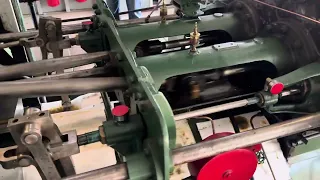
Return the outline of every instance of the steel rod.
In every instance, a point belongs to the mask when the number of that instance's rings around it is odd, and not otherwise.
[[[124,180],[129,178],[127,171],[127,169],[126,164],[122,163],[124,164],[119,164],[91,171],[80,174],[75,175],[64,178],[62,179],[65,180]]]
[[[301,117],[275,124],[265,127],[244,132],[218,139],[203,142],[179,148],[172,151],[173,157],[173,163],[176,165],[186,163],[205,158],[217,155],[224,152],[253,145],[261,143],[266,141],[283,137],[302,132],[307,130],[316,128],[320,126],[320,113],[310,115]]]
[[[259,99],[255,98],[248,98],[250,99],[246,99],[232,102],[219,105],[201,109],[184,113],[178,114],[174,116],[174,120],[176,121],[190,118],[195,117],[201,116],[205,115],[219,112],[223,111],[237,108],[242,107],[249,105],[258,103]]]
[[[34,37],[38,35],[38,30],[29,30],[24,32],[8,33],[0,34],[0,42],[3,42],[16,41],[22,38],[27,38]],[[74,24],[72,25],[66,25],[62,26],[62,31],[64,35],[71,34],[73,34],[87,30],[83,28],[82,24]]]
[[[95,53],[91,53],[82,55],[70,56],[52,59],[37,61],[32,62],[13,65],[0,67],[0,80],[6,80],[10,79],[19,78],[23,76],[34,75],[38,75],[38,74],[50,72],[59,70],[78,66],[84,65],[100,61],[107,58],[108,56],[108,52],[97,52]]]
[[[79,94],[92,92],[111,91],[126,88],[127,84],[125,79],[120,77],[106,77],[102,78],[83,78],[71,79],[51,80],[31,81],[21,82],[17,81],[3,82],[0,83],[0,96],[30,97],[53,96],[67,94]]]
[[[37,77],[18,80],[16,81],[22,82],[27,81],[31,81],[48,80],[52,80],[65,79],[78,78],[89,77],[98,75],[102,75],[106,73],[107,72],[107,68],[105,67],[97,67],[99,68],[95,68],[89,69],[76,71],[68,72],[60,74],[57,74],[45,76],[41,76]]]

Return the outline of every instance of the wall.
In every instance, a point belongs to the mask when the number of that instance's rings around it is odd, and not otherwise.
[[[65,5],[64,0],[60,0],[60,5],[56,7],[51,7],[47,5],[47,0],[40,0],[40,2],[42,10],[44,13],[49,12],[58,12],[65,11]],[[80,3],[75,0],[68,0],[70,5],[70,9],[73,10],[89,9],[91,8],[93,3],[96,0],[87,0],[86,2]],[[30,14],[30,11],[28,6],[27,3],[20,3],[21,9],[23,14]],[[143,8],[152,6],[153,0],[141,0],[141,7],[139,8]],[[120,12],[127,11],[126,2],[126,0],[119,0],[120,2]],[[167,0],[165,1],[169,1],[171,0]]]

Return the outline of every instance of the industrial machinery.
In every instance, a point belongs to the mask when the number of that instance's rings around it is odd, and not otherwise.
[[[211,2],[205,6],[197,0],[174,0],[173,3],[177,8],[175,15],[167,15],[167,5],[160,3],[160,17],[149,17],[141,19],[117,21],[103,0],[97,0],[93,7],[94,14],[90,20],[78,26],[70,27],[61,26],[61,19],[41,16],[38,31],[0,34],[3,48],[20,45],[27,48],[39,46],[45,60],[0,67],[0,97],[27,97],[60,96],[67,101],[68,95],[95,92],[101,92],[105,104],[106,121],[95,131],[80,135],[73,131],[61,133],[47,111],[29,111],[23,116],[9,119],[5,128],[7,133],[1,134],[3,152],[0,163],[6,169],[34,165],[43,179],[155,179],[169,179],[173,166],[214,156],[241,148],[252,146],[271,139],[279,139],[286,158],[299,141],[307,142],[309,131],[318,134],[320,123],[319,105],[320,97],[319,29],[320,10],[319,1],[313,0],[304,1],[286,0],[242,0]],[[270,121],[270,126],[206,141],[183,147],[175,147],[176,137],[175,122],[205,115],[219,117],[235,115],[240,112],[251,112],[258,111]],[[70,156],[79,152],[79,146],[101,141],[117,150],[117,165],[81,174],[75,174]],[[74,45],[80,45],[88,54],[68,57],[62,57],[61,51]],[[63,69],[84,65],[96,62],[96,67],[92,69],[63,73]],[[111,100],[118,100],[120,104],[112,109],[110,104]],[[65,34],[77,33],[76,38],[68,38]],[[48,53],[52,53],[55,59],[47,59]]]

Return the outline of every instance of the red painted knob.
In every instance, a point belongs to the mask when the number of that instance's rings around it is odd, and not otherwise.
[[[47,2],[48,6],[53,7],[58,6],[60,4],[60,0],[47,0]]]
[[[284,84],[279,82],[277,82],[273,84],[270,89],[270,93],[275,95],[281,93],[282,92],[284,88]]]
[[[120,117],[125,115],[129,112],[129,108],[125,105],[121,105],[114,107],[112,110],[112,114],[115,116]]]

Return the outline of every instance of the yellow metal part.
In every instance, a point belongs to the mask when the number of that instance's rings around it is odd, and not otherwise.
[[[160,10],[161,22],[164,23],[166,22],[167,10],[167,8],[165,4],[165,1],[163,0],[162,3],[163,1],[161,8],[160,6]]]
[[[198,29],[197,22],[195,22],[195,24],[193,32],[190,33],[190,43],[191,47],[190,52],[197,52],[196,46],[199,44],[200,32],[199,34]]]

